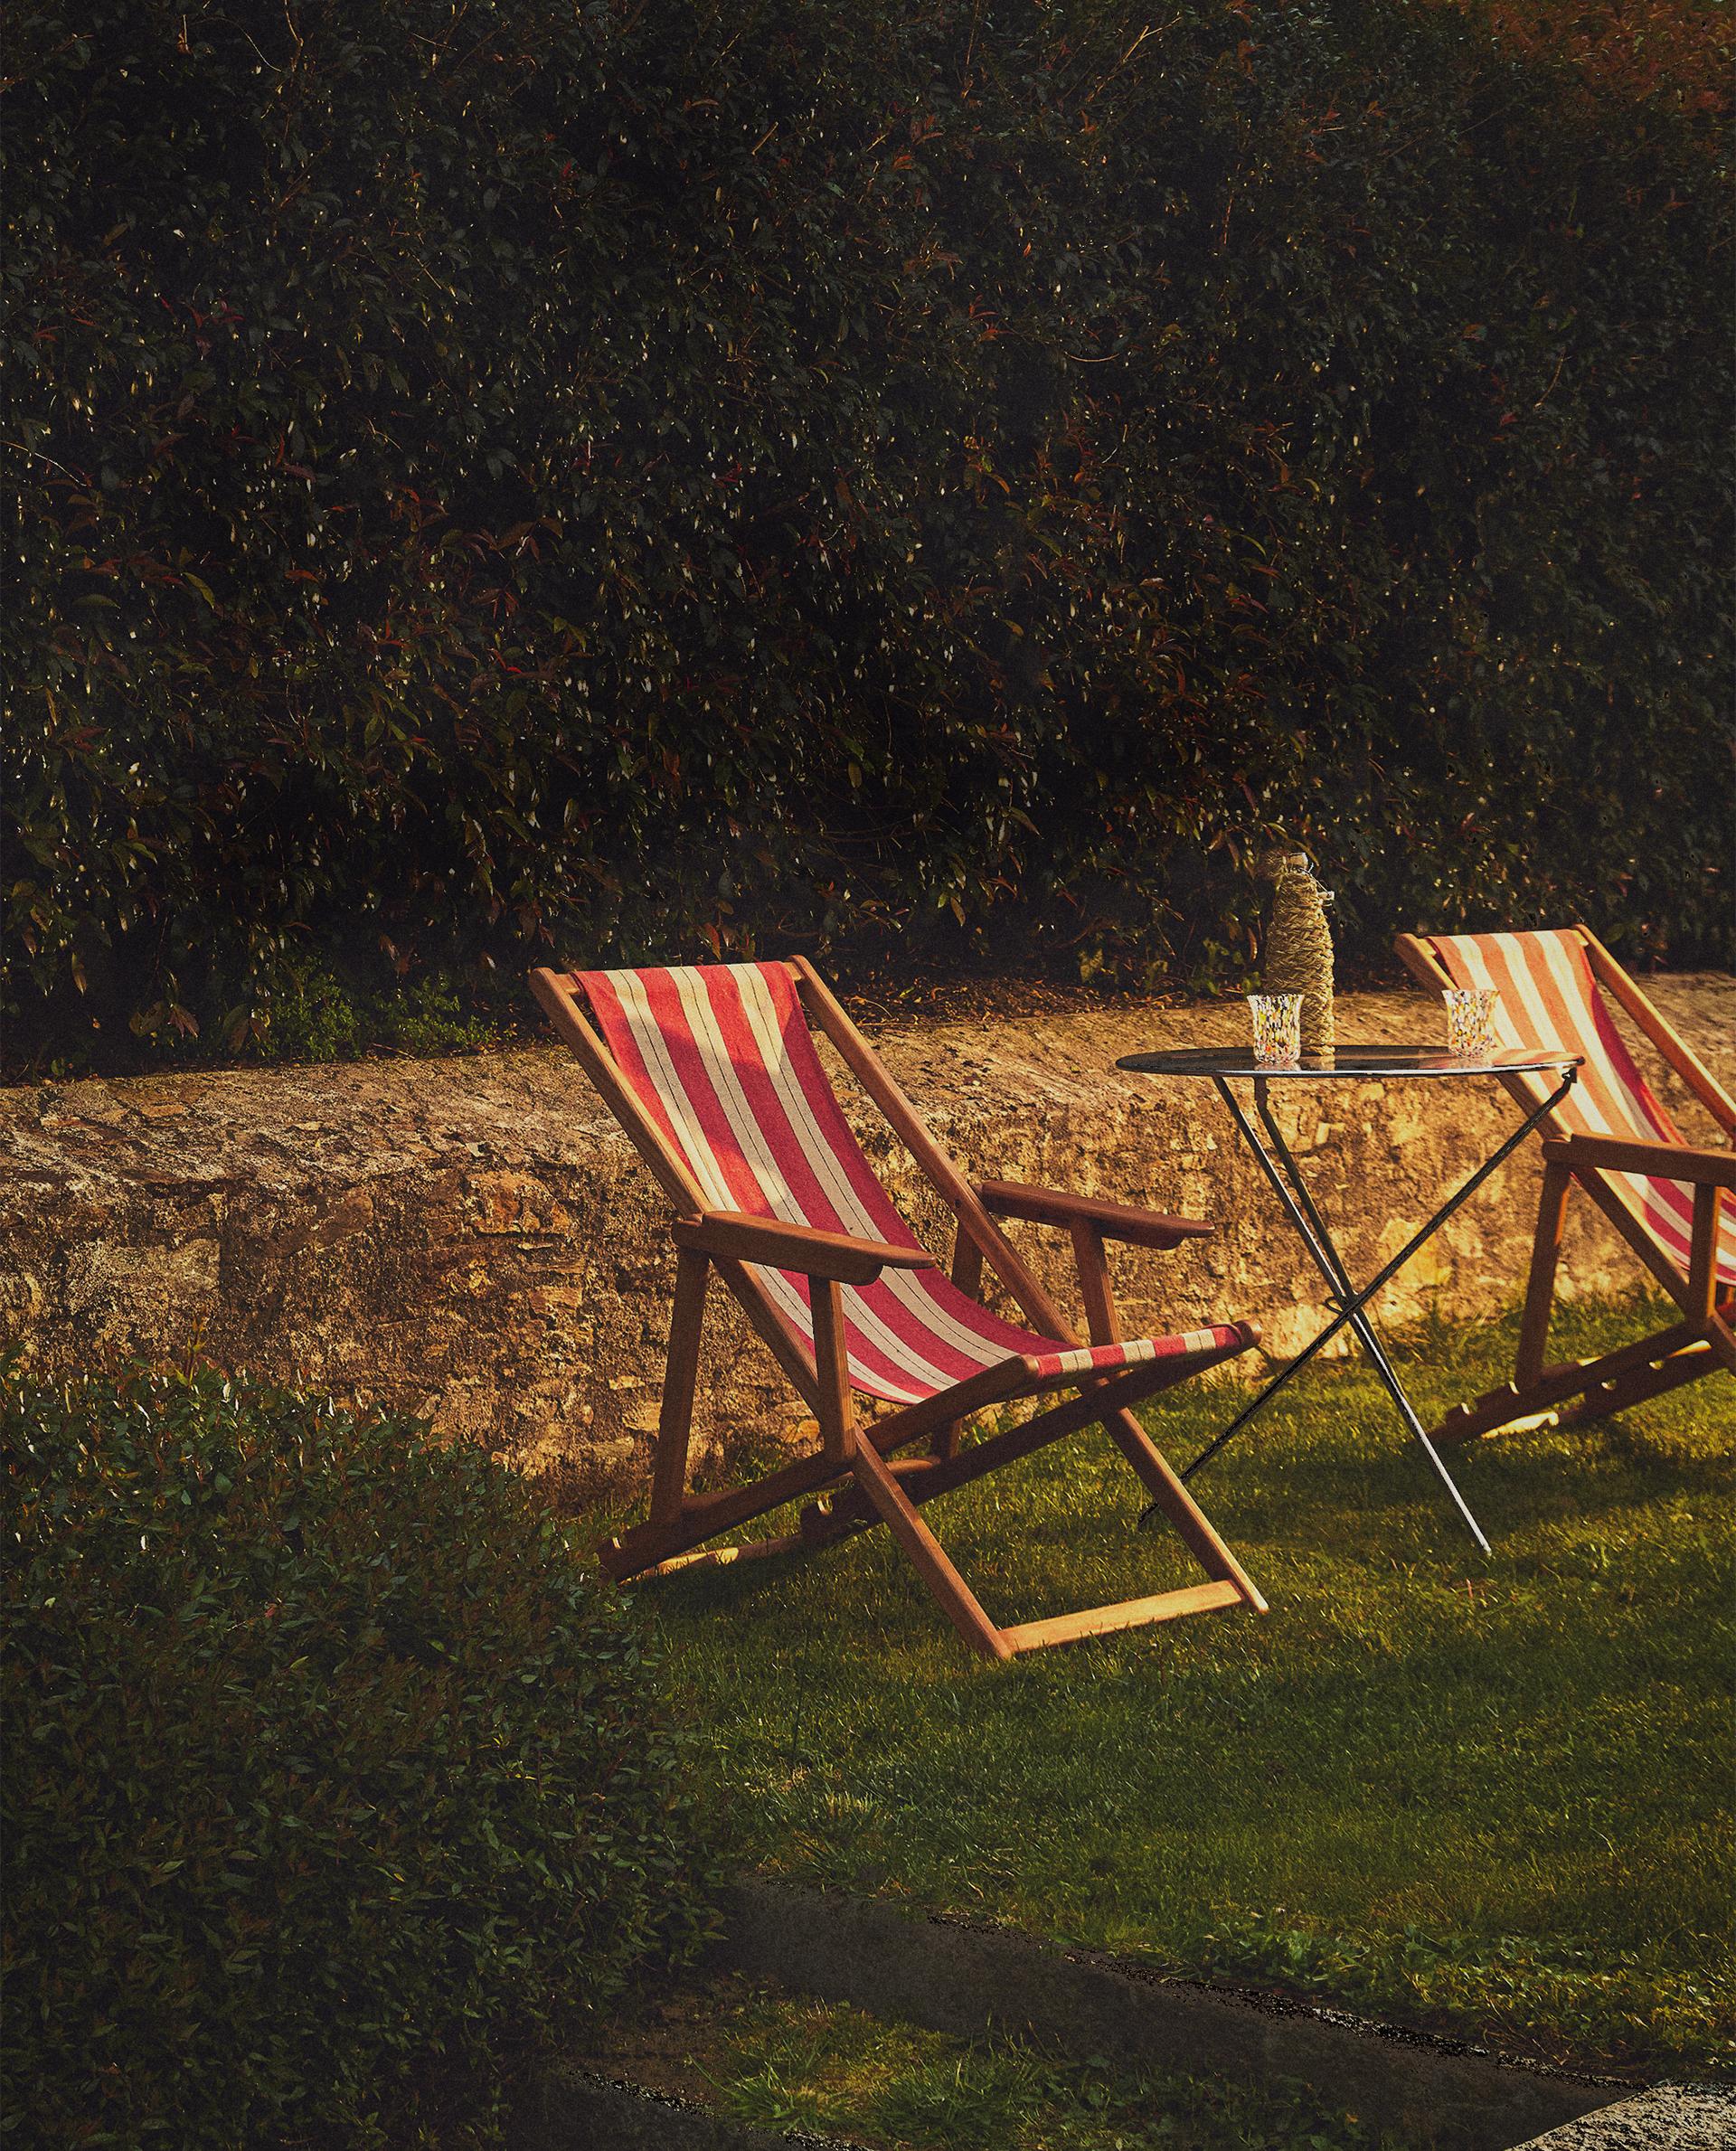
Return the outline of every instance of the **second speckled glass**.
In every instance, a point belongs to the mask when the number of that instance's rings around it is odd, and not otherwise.
[[[1254,1053],[1258,1061],[1273,1066],[1296,1066],[1301,1058],[1301,1020],[1304,996],[1299,994],[1277,995],[1251,995],[1247,997],[1252,1019]]]

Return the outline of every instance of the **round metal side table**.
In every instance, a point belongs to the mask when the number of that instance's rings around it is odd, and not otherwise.
[[[1501,1051],[1470,1061],[1429,1047],[1344,1044],[1283,1066],[1258,1060],[1250,1047],[1194,1049],[1133,1054],[1117,1060],[1118,1069],[1156,1076],[1211,1080],[1327,1286],[1333,1318],[1182,1472],[1184,1480],[1206,1465],[1325,1344],[1347,1326],[1362,1344],[1401,1416],[1484,1553],[1490,1544],[1411,1405],[1364,1311],[1369,1302],[1564,1098],[1575,1080],[1580,1059],[1565,1052],[1526,1049]],[[1275,1081],[1439,1080],[1543,1071],[1555,1073],[1560,1083],[1364,1287],[1356,1288],[1271,1112],[1269,1088]],[[1231,1087],[1239,1080],[1252,1083],[1252,1119]]]

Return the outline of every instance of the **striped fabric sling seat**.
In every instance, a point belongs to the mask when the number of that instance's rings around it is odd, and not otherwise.
[[[1544,1123],[1544,1183],[1514,1382],[1452,1412],[1436,1434],[1461,1439],[1524,1420],[1583,1424],[1718,1370],[1736,1373],[1736,1152],[1689,1146],[1644,1077],[1609,1005],[1619,1005],[1710,1113],[1726,1139],[1736,1136],[1736,1104],[1588,928],[1401,939],[1398,952],[1427,985],[1493,988],[1498,995],[1496,1043],[1563,1048],[1583,1057],[1577,1081]],[[1682,1312],[1683,1319],[1652,1336],[1591,1362],[1545,1365],[1544,1354],[1568,1197],[1574,1185],[1589,1195]],[[1528,1106],[1542,1101],[1535,1078],[1515,1076],[1508,1086]]]
[[[578,976],[617,1067],[700,1188],[709,1209],[765,1218],[920,1251],[915,1237],[882,1188],[844,1118],[797,1001],[793,979],[781,965],[748,965],[649,972],[586,973]],[[1003,1320],[934,1269],[889,1269],[870,1284],[841,1288],[849,1386],[884,1401],[916,1403],[1012,1360],[1020,1362],[1020,1386],[1047,1385],[1164,1356],[1241,1349],[1245,1340],[1237,1326],[1080,1348]],[[775,1304],[811,1353],[814,1329],[807,1279],[797,1269],[762,1268],[761,1278]]]
[[[1218,1606],[1264,1604],[1133,1416],[1129,1407],[1173,1382],[1249,1348],[1259,1334],[1249,1323],[1224,1322],[1168,1336],[1121,1335],[1103,1249],[1108,1238],[1163,1250],[1211,1230],[1192,1221],[1007,1183],[972,1187],[934,1143],[903,1095],[815,972],[802,961],[532,975],[538,997],[675,1205],[677,1282],[648,1520],[601,1550],[616,1577],[818,1543],[882,1522],[891,1526],[966,1641],[989,1657]],[[1090,1423],[1102,1423],[1205,1569],[1209,1583],[1052,1619],[1001,1628],[986,1615],[918,1512],[933,1496]],[[722,1495],[688,1492],[686,1463],[704,1297],[712,1276],[731,1292],[816,1417],[818,1452]],[[951,1277],[920,1246],[851,1130],[808,1025],[824,1032],[958,1220]],[[994,1220],[996,1213],[1064,1226],[1072,1236],[1091,1335],[1080,1343]],[[697,1553],[693,1550],[782,1502],[832,1490],[829,1507],[809,1505],[797,1537]],[[958,1424],[983,1407],[1071,1387],[1079,1395],[1000,1435],[962,1446]],[[979,1297],[985,1268],[997,1277],[1025,1321],[1005,1318]],[[852,1400],[859,1394],[893,1408],[858,1426]]]

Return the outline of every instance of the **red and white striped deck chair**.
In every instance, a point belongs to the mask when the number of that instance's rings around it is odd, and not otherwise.
[[[531,976],[537,996],[675,1205],[678,1268],[648,1519],[601,1549],[605,1568],[618,1580],[649,1570],[818,1543],[885,1522],[967,1643],[990,1658],[1203,1610],[1264,1602],[1129,1409],[1163,1388],[1249,1348],[1259,1334],[1250,1323],[1225,1323],[1176,1335],[1127,1339],[1119,1332],[1103,1248],[1109,1238],[1165,1250],[1212,1228],[1146,1211],[1009,1184],[972,1186],[933,1142],[911,1107],[811,966],[796,962]],[[1006,1628],[992,1622],[918,1513],[927,1500],[1068,1433],[1100,1422],[1212,1580],[1201,1585]],[[687,1458],[705,1290],[712,1272],[738,1300],[818,1423],[818,1449],[748,1485],[703,1495],[687,1490]],[[806,1019],[822,1030],[958,1219],[951,1278],[920,1247],[849,1130]],[[1080,1345],[990,1213],[1064,1226],[1073,1236],[1091,1341]],[[689,1551],[786,1502],[832,1487],[830,1509],[809,1504],[798,1535],[695,1556]],[[1080,1392],[1024,1424],[962,1446],[958,1423],[984,1407],[1067,1388]],[[977,1296],[986,1264],[1031,1326],[1001,1319]],[[883,1400],[897,1409],[858,1425],[852,1392]],[[926,1455],[895,1456],[921,1440]]]
[[[1456,1409],[1433,1433],[1436,1441],[1466,1439],[1524,1421],[1586,1424],[1718,1370],[1736,1372],[1736,1152],[1688,1146],[1640,1072],[1603,995],[1617,1002],[1730,1137],[1736,1136],[1736,1104],[1587,927],[1550,931],[1397,939],[1398,954],[1426,986],[1493,986],[1500,995],[1497,1044],[1561,1046],[1584,1056],[1577,1083],[1544,1124],[1543,1191],[1513,1382]],[[1568,1196],[1576,1183],[1589,1195],[1683,1313],[1679,1323],[1593,1361],[1545,1365],[1544,1355]],[[1528,1109],[1543,1099],[1536,1078],[1504,1078]]]

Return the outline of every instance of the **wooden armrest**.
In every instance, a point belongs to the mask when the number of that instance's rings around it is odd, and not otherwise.
[[[1544,1157],[1574,1168],[1585,1167],[1637,1173],[1659,1178],[1736,1190],[1736,1152],[1592,1136],[1577,1135],[1544,1140]]]
[[[762,1264],[844,1284],[865,1285],[887,1268],[915,1269],[937,1268],[935,1258],[920,1250],[743,1213],[706,1212],[696,1218],[677,1219],[673,1230],[677,1244],[715,1257]]]
[[[1078,1222],[1090,1224],[1106,1238],[1157,1250],[1171,1249],[1184,1240],[1209,1236],[1215,1229],[1211,1223],[1178,1218],[1140,1208],[1022,1184],[986,1182],[976,1192],[989,1212],[1034,1222],[1070,1228]]]

